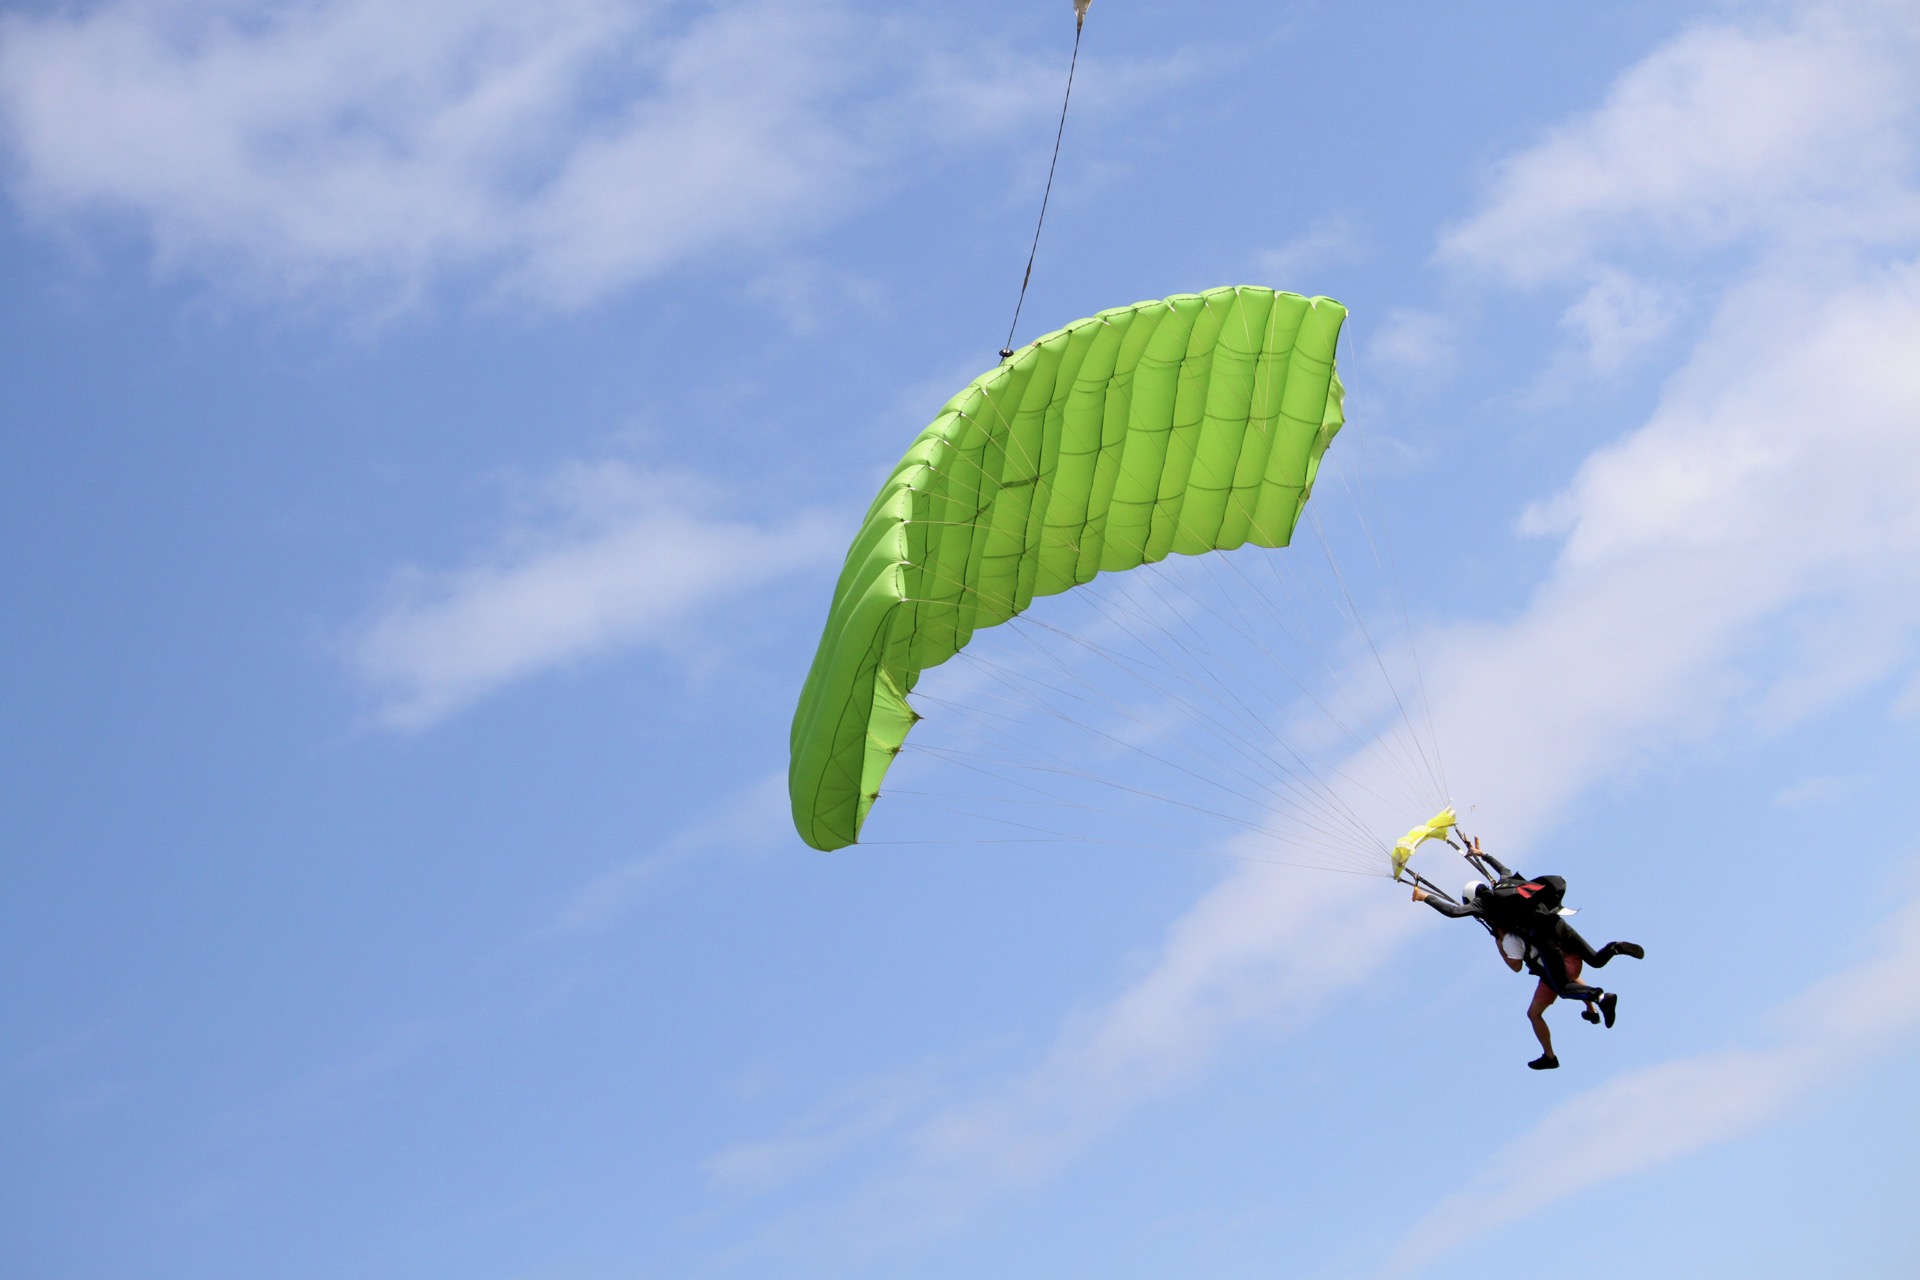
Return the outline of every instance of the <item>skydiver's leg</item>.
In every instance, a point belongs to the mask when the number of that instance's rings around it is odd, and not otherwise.
[[[1528,1019],[1542,1048],[1542,1056],[1528,1063],[1530,1068],[1538,1070],[1557,1068],[1558,1062],[1553,1050],[1550,1032],[1543,1016],[1544,1012],[1557,998],[1552,988],[1543,980],[1537,984],[1535,992],[1527,1012]]]
[[[1610,1028],[1615,1024],[1618,995],[1578,981],[1583,965],[1575,955],[1556,955],[1544,968],[1548,975],[1560,974],[1562,980],[1555,984],[1557,994],[1566,998],[1583,1000],[1587,1007],[1581,1016],[1588,1022],[1603,1022],[1605,1027]]]
[[[1583,965],[1579,956],[1552,949],[1541,948],[1541,970],[1543,978],[1557,996],[1590,1004],[1600,999],[1604,993],[1601,989],[1578,981]]]
[[[1644,958],[1644,949],[1637,944],[1629,942],[1611,942],[1596,951],[1563,917],[1555,918],[1553,926],[1554,941],[1563,951],[1595,967],[1604,967],[1615,955],[1626,955],[1636,959]]]
[[[1604,1023],[1607,1028],[1613,1027],[1618,997],[1599,988],[1579,981],[1583,964],[1578,956],[1549,949],[1541,952],[1541,976],[1558,996],[1583,1002],[1586,1006],[1581,1017],[1591,1023]]]
[[[1570,956],[1576,957],[1585,964],[1603,968],[1612,953],[1608,948],[1597,951],[1562,917],[1556,917],[1553,924],[1554,941],[1559,948]],[[1609,944],[1609,948],[1616,947],[1620,944]]]

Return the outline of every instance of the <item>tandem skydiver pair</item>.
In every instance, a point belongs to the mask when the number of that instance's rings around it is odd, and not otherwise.
[[[1452,918],[1475,917],[1493,935],[1504,962],[1516,973],[1525,968],[1540,979],[1527,1014],[1543,1053],[1527,1065],[1535,1071],[1559,1067],[1543,1013],[1559,997],[1584,1003],[1583,1020],[1612,1027],[1616,1019],[1618,995],[1580,980],[1584,966],[1603,967],[1618,954],[1644,959],[1644,948],[1632,942],[1610,942],[1596,950],[1569,924],[1564,904],[1565,882],[1560,876],[1521,877],[1484,851],[1475,837],[1463,854],[1486,879],[1469,882],[1457,903],[1416,876],[1413,898]]]

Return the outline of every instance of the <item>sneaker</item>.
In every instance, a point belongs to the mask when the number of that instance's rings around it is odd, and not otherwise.
[[[1596,1010],[1590,1007],[1581,1012],[1580,1017],[1584,1020],[1593,1024],[1597,1024],[1601,1022],[1601,1014]]]
[[[1560,1066],[1556,1056],[1549,1054],[1543,1054],[1542,1056],[1531,1061],[1527,1064],[1530,1069],[1537,1070],[1549,1070],[1556,1069]]]
[[[1609,945],[1609,949],[1617,954],[1624,955],[1637,960],[1644,959],[1645,951],[1641,945],[1630,942],[1615,942]]]
[[[1610,1028],[1615,1024],[1618,996],[1614,993],[1607,993],[1600,998],[1599,1003],[1606,1027]]]

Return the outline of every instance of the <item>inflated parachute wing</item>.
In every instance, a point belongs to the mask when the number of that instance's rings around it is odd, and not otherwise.
[[[906,701],[921,673],[955,655],[978,629],[1004,622],[1041,597],[1178,553],[1288,544],[1324,451],[1342,424],[1342,397],[1333,359],[1345,308],[1336,302],[1248,286],[1222,288],[1109,310],[1046,335],[979,377],[948,402],[895,468],[871,506],[848,554],[792,726],[789,783],[794,820],[802,839],[822,850],[853,844],[916,715]]]

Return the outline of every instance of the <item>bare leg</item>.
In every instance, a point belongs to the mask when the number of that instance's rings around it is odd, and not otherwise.
[[[1545,982],[1540,982],[1526,1014],[1543,1051],[1543,1055],[1539,1062],[1542,1067],[1549,1063],[1557,1066],[1557,1059],[1554,1054],[1550,1032],[1543,1015],[1545,1011],[1557,998],[1554,992]]]
[[[1542,979],[1558,996],[1586,1003],[1589,1007],[1603,996],[1602,990],[1579,981],[1583,968],[1579,957],[1542,947],[1540,957],[1540,968],[1536,971]]]

